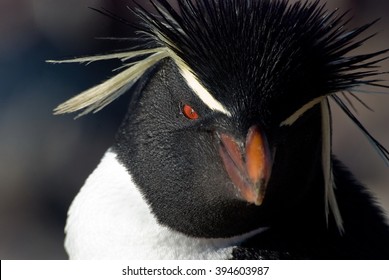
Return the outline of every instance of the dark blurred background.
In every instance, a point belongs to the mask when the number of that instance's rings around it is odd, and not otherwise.
[[[127,6],[132,5],[131,0],[0,0],[0,259],[63,259],[67,257],[63,248],[64,228],[67,209],[86,178],[96,166],[107,148],[111,145],[116,130],[125,112],[128,97],[124,96],[97,114],[88,115],[75,121],[72,116],[52,116],[52,108],[79,92],[111,76],[111,69],[121,65],[117,61],[93,63],[88,66],[73,64],[51,65],[44,62],[48,59],[59,59],[107,52],[128,47],[130,42],[97,39],[103,37],[130,37],[134,35],[132,28],[100,14],[87,7],[105,8],[129,20],[133,20]],[[347,164],[360,180],[370,187],[382,205],[389,211],[389,171],[356,127],[338,109],[334,108],[335,127],[334,136],[335,153]],[[362,51],[372,51],[389,48],[389,0],[351,0],[335,1],[327,1],[330,9],[339,8],[343,10],[352,9],[353,19],[350,26],[357,26],[380,17],[381,21],[373,27],[371,32],[380,32],[377,36],[366,43]],[[362,94],[363,100],[375,109],[374,113],[360,108],[359,118],[383,144],[389,148],[389,96]],[[389,72],[389,62],[383,62],[382,68]],[[137,1],[143,4],[147,1]]]

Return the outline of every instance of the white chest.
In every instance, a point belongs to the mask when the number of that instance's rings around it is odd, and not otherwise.
[[[66,228],[66,234],[65,247],[71,259],[214,259],[230,259],[234,246],[245,239],[264,230],[260,229],[244,235],[227,239],[206,239],[189,237],[159,224],[151,212],[150,208],[133,182],[131,176],[116,158],[116,154],[111,151],[107,151],[100,164],[90,176],[70,207]]]

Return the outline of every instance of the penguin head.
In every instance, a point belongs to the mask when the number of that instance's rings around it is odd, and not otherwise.
[[[268,226],[271,218],[299,203],[313,179],[309,174],[315,174],[319,161],[321,149],[320,110],[313,110],[292,127],[283,127],[273,121],[284,117],[276,115],[276,110],[265,110],[273,102],[269,99],[264,98],[260,91],[255,95],[229,91],[224,97],[219,99],[224,108],[223,112],[213,109],[198,96],[172,60],[166,59],[157,66],[135,101],[131,103],[128,114],[119,131],[114,149],[120,160],[131,174],[160,223],[191,236],[204,237],[229,237],[250,231],[262,226]]]
[[[136,83],[136,89],[133,93],[128,113],[118,133],[114,147],[120,161],[124,164],[160,223],[190,236],[215,238],[234,236],[276,223],[278,218],[294,209],[316,191],[326,197],[318,203],[325,208],[330,207],[341,224],[332,188],[331,158],[331,116],[327,98],[334,97],[338,104],[345,105],[335,94],[362,85],[377,85],[373,79],[364,79],[380,73],[371,68],[380,60],[375,58],[386,51],[356,56],[346,55],[363,43],[364,39],[354,39],[367,29],[371,23],[350,31],[344,29],[344,15],[328,12],[317,2],[288,4],[285,0],[273,1],[206,0],[178,1],[178,12],[165,0],[152,1],[158,16],[138,7],[135,11],[142,23],[140,27],[145,41],[142,48],[122,53],[71,60],[66,62],[84,62],[118,57],[124,61],[136,59],[120,74],[66,102],[56,109],[59,114],[85,109],[84,113],[101,109]]]

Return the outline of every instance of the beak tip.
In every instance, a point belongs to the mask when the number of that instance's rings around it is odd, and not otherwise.
[[[259,200],[261,201],[257,201],[253,204],[255,204],[255,206],[261,206],[263,201],[264,200]]]
[[[259,194],[254,203],[256,206],[261,206],[263,203],[264,199],[264,195]]]
[[[257,206],[261,206],[262,205],[264,200],[265,194],[266,185],[261,185],[261,187],[255,192],[255,196],[256,196],[254,200],[254,204]]]

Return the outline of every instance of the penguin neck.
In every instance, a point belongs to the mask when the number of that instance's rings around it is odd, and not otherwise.
[[[230,259],[234,248],[243,241],[266,230],[266,228],[261,228],[242,235],[230,238],[196,238],[187,236],[163,225],[158,222],[142,194],[134,183],[131,176],[124,166],[119,162],[115,153],[110,149],[105,155],[97,168],[90,176],[70,207],[66,230],[65,247],[71,259]]]

